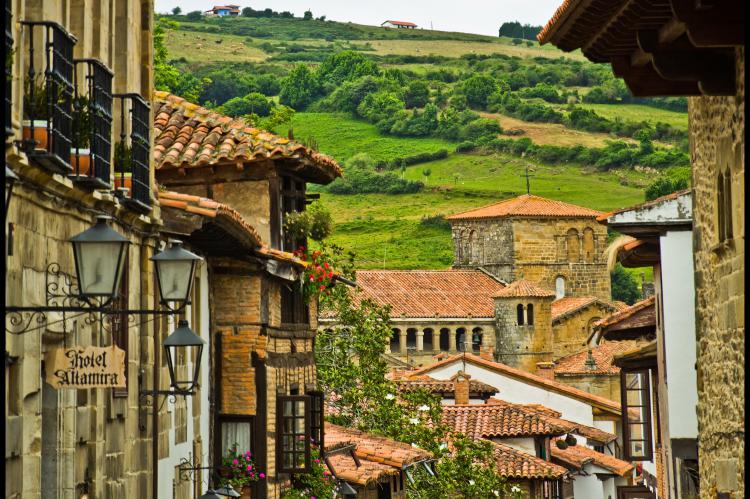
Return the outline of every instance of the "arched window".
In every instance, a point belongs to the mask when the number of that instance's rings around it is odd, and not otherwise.
[[[731,173],[728,168],[724,173],[719,173],[717,180],[718,228],[717,226],[719,242],[724,242],[733,238],[732,213],[731,186]]]
[[[584,261],[590,263],[594,262],[595,258],[596,251],[594,237],[594,230],[588,227],[583,230],[583,249]]]
[[[555,291],[556,299],[564,298],[565,294],[565,278],[562,276],[558,276],[555,281]]]
[[[407,338],[406,336],[407,349],[411,349],[416,350],[416,332],[417,330],[413,328],[409,328],[408,330],[407,328]]]
[[[481,351],[482,341],[482,337],[483,333],[481,328],[477,327],[472,330],[472,351],[477,353]]]
[[[517,308],[517,324],[520,325],[524,325],[524,312],[523,305],[518,303]]]
[[[440,331],[439,344],[440,350],[445,352],[450,350],[450,329],[446,328],[441,328]]]
[[[478,236],[476,230],[472,230],[469,234],[469,251],[468,255],[469,259],[469,263],[478,263],[479,245]]]
[[[465,328],[457,328],[455,335],[455,347],[456,351],[464,351],[464,347],[466,332]]]
[[[575,263],[579,262],[580,256],[580,250],[579,235],[577,229],[569,229],[566,236],[568,262]]]
[[[528,304],[526,309],[527,311],[526,317],[527,319],[527,324],[529,325],[533,325],[534,323],[534,309],[533,304]]]
[[[392,335],[390,341],[390,353],[398,353],[400,345],[400,331],[397,327],[392,330]]]
[[[425,351],[429,351],[433,350],[433,329],[429,328],[425,328],[423,332],[423,348]]]

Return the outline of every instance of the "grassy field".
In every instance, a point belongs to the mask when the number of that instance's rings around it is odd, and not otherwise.
[[[249,46],[245,42],[245,36],[221,35],[172,30],[167,29],[165,33],[165,43],[167,47],[170,59],[179,59],[183,58],[189,63],[208,60],[216,62],[257,62],[265,60],[269,55],[257,48]]]
[[[453,58],[457,58],[465,54],[501,54],[520,57],[532,57],[537,56],[554,58],[565,57],[582,61],[583,57],[579,52],[566,53],[554,48],[550,49],[546,46],[542,47],[535,43],[529,47],[524,44],[518,45],[511,44],[505,39],[501,38],[491,42],[444,40],[376,40],[370,41],[376,55],[396,54],[403,55],[438,55]]]
[[[578,105],[579,107],[592,110],[608,119],[613,119],[618,117],[624,120],[638,121],[661,122],[683,129],[687,129],[687,113],[673,111],[637,104],[591,104],[583,103]]]
[[[525,133],[519,137],[528,137],[537,144],[548,145],[568,146],[581,145],[588,147],[603,147],[606,140],[612,140],[613,137],[604,133],[593,133],[570,129],[561,124],[547,123],[528,122],[500,114],[492,113],[480,113],[483,117],[497,119],[504,131],[512,129],[522,129]]]
[[[307,142],[310,138],[314,138],[321,152],[331,155],[342,162],[358,153],[365,152],[377,161],[385,160],[417,154],[423,152],[432,152],[442,149],[451,151],[455,148],[455,144],[444,140],[431,138],[417,139],[394,137],[384,137],[379,134],[375,126],[366,122],[353,119],[345,114],[335,113],[305,113],[295,113],[292,123],[295,138]]]

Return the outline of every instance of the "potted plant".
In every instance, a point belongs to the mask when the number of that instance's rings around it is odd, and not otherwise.
[[[238,450],[238,444],[235,443],[233,447],[228,449],[226,454],[222,457],[222,465],[220,469],[220,474],[225,480],[225,482],[230,483],[235,490],[240,491],[242,498],[251,499],[251,487],[252,483],[265,478],[265,474],[256,469],[252,455],[249,450],[243,452]]]
[[[41,75],[34,80],[26,79],[24,86],[22,134],[23,140],[34,140],[36,143],[35,147],[46,149],[49,143],[47,126],[49,118],[49,109],[47,99],[47,87]]]
[[[115,175],[114,180],[115,188],[126,188],[131,191],[132,187],[132,148],[124,142],[119,142],[115,145],[114,156]],[[120,173],[124,171],[124,175]]]
[[[72,133],[70,163],[76,175],[88,175],[91,167],[90,151],[91,129],[91,116],[88,98],[85,96],[78,96],[73,100],[72,123]]]

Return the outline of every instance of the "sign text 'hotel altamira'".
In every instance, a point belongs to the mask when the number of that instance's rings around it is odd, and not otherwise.
[[[47,382],[57,389],[126,388],[125,369],[125,351],[113,345],[108,347],[80,347],[56,348],[47,353],[45,357],[45,367]]]

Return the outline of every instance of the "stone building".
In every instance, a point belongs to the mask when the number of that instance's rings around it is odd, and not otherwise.
[[[744,365],[744,100],[744,2],[695,3],[673,0],[660,4],[639,0],[612,2],[566,0],[538,36],[540,43],[550,42],[567,51],[579,49],[592,61],[611,64],[615,75],[622,77],[634,96],[675,95],[688,96],[689,132],[693,186],[693,258],[695,277],[695,304],[698,449],[701,497],[745,497],[744,466],[744,371],[736,367]]]
[[[59,311],[7,313],[5,324],[5,432],[6,436],[5,497],[78,497],[85,492],[94,497],[155,497],[152,488],[156,474],[152,448],[153,422],[139,398],[139,388],[154,388],[151,374],[154,361],[154,336],[160,328],[170,333],[174,324],[144,316],[130,316],[132,320],[60,310],[62,306],[77,306],[76,274],[70,237],[92,227],[98,215],[111,216],[110,228],[129,241],[116,307],[155,310],[159,305],[151,257],[164,246],[159,207],[152,192],[153,174],[150,159],[149,100],[152,90],[152,1],[88,0],[74,2],[6,0],[5,163],[17,176],[5,217],[7,241],[5,261],[6,307],[55,307]],[[48,381],[50,366],[44,357],[63,347],[107,347],[116,346],[125,351],[125,386],[116,388],[56,389]],[[133,187],[114,196],[115,175],[129,168]],[[96,127],[82,129],[73,121],[73,114],[92,111]],[[114,149],[123,145],[133,148],[130,162],[113,162]],[[31,106],[33,89],[37,98],[58,91],[61,99]],[[73,108],[72,94],[86,97],[90,107]],[[159,417],[174,416],[177,409],[164,406]],[[193,289],[200,296],[206,289],[199,286]],[[190,441],[201,432],[184,435]],[[193,409],[186,405],[181,418]],[[188,306],[186,314],[198,313]],[[141,386],[139,371],[145,371]]]
[[[209,380],[213,395],[210,405],[212,442],[205,458],[215,468],[235,442],[243,453],[248,450],[255,456],[256,468],[266,476],[252,486],[252,498],[279,497],[292,475],[310,468],[311,445],[322,440],[322,393],[318,391],[313,349],[318,314],[314,302],[306,303],[298,281],[306,264],[287,251],[302,245],[282,232],[284,214],[306,209],[306,182],[329,183],[342,173],[335,161],[292,141],[249,127],[244,121],[228,118],[164,92],[155,92],[154,107],[155,166],[157,182],[171,191],[160,191],[159,196],[172,232],[188,234],[193,244],[214,249],[208,259],[211,316],[210,327],[211,366]],[[305,429],[303,450],[288,443],[301,435],[288,433],[302,424]],[[234,236],[234,242],[200,219],[212,220]],[[285,418],[291,418],[281,427],[278,422]]]
[[[608,302],[611,298],[610,279],[604,256],[607,235],[605,229],[595,222],[601,213],[590,209],[533,195],[526,194],[490,205],[446,217],[451,224],[454,247],[454,269],[481,268],[507,283],[524,278],[544,288],[554,290],[556,298],[592,296]]]

